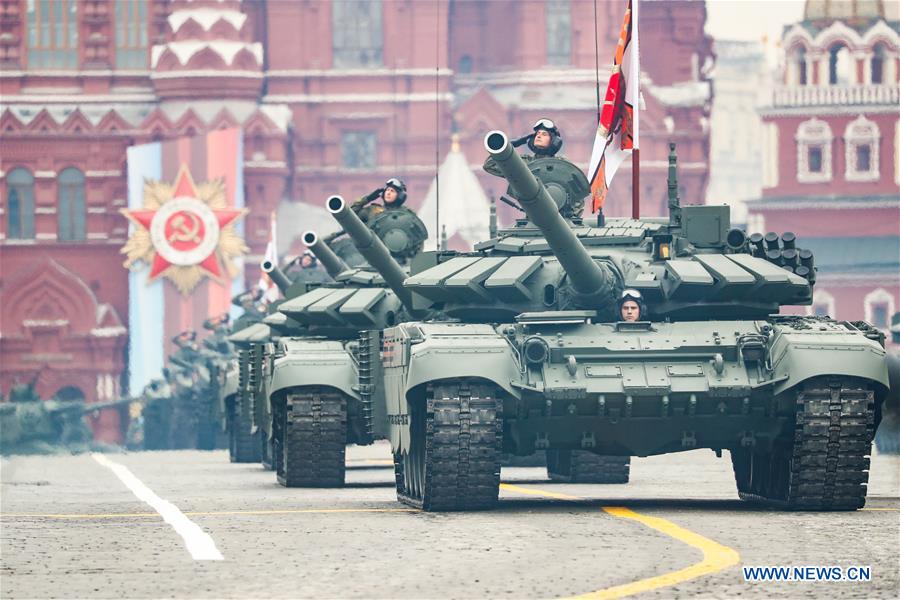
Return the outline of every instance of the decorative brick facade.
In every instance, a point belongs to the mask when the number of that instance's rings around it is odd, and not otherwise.
[[[407,180],[412,208],[419,207],[440,164],[450,149],[451,133],[458,133],[461,149],[487,192],[498,195],[506,186],[480,171],[483,133],[492,127],[522,135],[539,116],[557,119],[565,135],[564,155],[586,167],[596,126],[593,1],[417,1],[59,0],[65,20],[54,34],[55,15],[40,14],[42,2],[0,0],[0,192],[1,304],[13,296],[12,275],[28,280],[50,264],[65,270],[67,285],[76,285],[123,324],[128,322],[128,283],[119,250],[127,237],[127,222],[119,214],[127,196],[125,149],[131,145],[237,126],[244,129],[246,240],[251,250],[244,277],[252,283],[259,275],[255,266],[269,238],[270,213],[309,215],[333,192],[353,199],[397,175]],[[660,214],[664,208],[667,141],[678,141],[684,201],[703,202],[708,174],[708,124],[711,96],[707,74],[712,63],[711,41],[704,33],[705,3],[675,1],[642,3],[641,30],[646,109],[641,113],[643,214]],[[12,339],[23,325],[5,318],[0,333],[1,390],[47,366],[38,379],[43,394],[53,394],[46,369],[76,375],[84,366],[52,357],[40,365],[9,360],[23,349]],[[599,2],[601,80],[605,79],[625,6],[624,2]],[[85,299],[74,312],[57,305],[48,320],[67,320],[84,330],[98,327],[96,313]],[[615,181],[606,212],[624,215],[630,205],[630,173],[626,167]],[[124,344],[115,342],[102,362],[117,382],[122,376]],[[36,307],[38,290],[16,301]],[[452,198],[441,198],[442,211],[453,210]],[[66,343],[90,345],[86,338],[70,337]],[[515,217],[501,207],[501,224]],[[97,393],[82,389],[88,400],[99,400]]]
[[[900,294],[900,158],[900,142],[900,22],[896,6],[886,15],[883,2],[871,0],[852,3],[807,2],[805,20],[788,28],[783,36],[784,68],[781,81],[774,88],[771,104],[762,110],[763,186],[762,198],[749,203],[748,229],[794,231],[802,245],[813,249],[819,269],[814,305],[807,310],[849,320],[867,320],[886,330]]]

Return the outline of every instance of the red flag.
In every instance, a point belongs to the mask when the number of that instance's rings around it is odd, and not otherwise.
[[[637,4],[629,0],[623,21],[612,69],[604,98],[589,167],[593,213],[602,209],[611,180],[622,161],[637,147],[637,103],[639,96],[639,64],[637,18]]]

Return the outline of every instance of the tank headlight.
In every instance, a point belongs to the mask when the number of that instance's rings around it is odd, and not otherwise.
[[[547,360],[549,356],[549,348],[546,342],[540,338],[534,337],[526,340],[523,346],[523,352],[526,363],[533,365],[541,364]]]

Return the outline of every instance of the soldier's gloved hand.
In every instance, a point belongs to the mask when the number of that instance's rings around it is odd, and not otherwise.
[[[366,198],[367,203],[371,202],[381,197],[385,189],[386,188],[378,188],[370,193]]]
[[[528,134],[526,135],[511,141],[511,145],[515,148],[519,147],[527,143],[529,139],[532,134]]]

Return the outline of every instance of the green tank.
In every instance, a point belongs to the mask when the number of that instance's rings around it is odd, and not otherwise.
[[[278,309],[280,314],[267,317],[266,322],[282,334],[274,348],[266,371],[274,452],[278,455],[278,481],[289,487],[332,487],[344,485],[345,475],[345,446],[350,443],[365,445],[387,436],[387,424],[379,369],[380,331],[409,317],[412,296],[401,286],[408,273],[400,263],[416,253],[427,236],[424,226],[415,214],[405,209],[385,211],[364,224],[339,196],[332,196],[326,204],[363,257],[372,265],[377,265],[383,276],[368,268],[350,268],[311,230],[303,234],[303,241],[335,280],[284,302]]]
[[[787,509],[852,510],[864,505],[871,443],[889,383],[882,334],[868,325],[818,317],[778,316],[781,306],[810,305],[815,274],[811,253],[797,248],[793,235],[753,237],[730,227],[728,206],[680,205],[673,145],[669,160],[669,217],[658,219],[608,219],[605,224],[589,223],[564,209],[587,195],[586,178],[573,164],[556,157],[524,163],[500,131],[486,135],[485,144],[527,217],[469,253],[429,252],[413,263],[413,273],[404,283],[417,310],[440,308],[446,320],[405,322],[383,331],[383,367],[399,500],[429,510],[488,509],[497,503],[501,452],[521,456],[547,449],[549,468],[563,477],[577,475],[576,451],[599,456],[646,456],[703,448],[730,453],[740,497]],[[622,321],[616,304],[624,289],[639,290],[646,306],[639,321]]]
[[[133,403],[135,399],[127,398],[106,402],[89,403],[71,400],[41,400],[31,391],[16,390],[11,393],[11,401],[0,403],[0,454],[47,454],[61,452],[81,453],[106,448],[106,444],[94,443],[92,431],[82,417],[107,409],[118,408]]]
[[[890,392],[885,400],[882,411],[883,417],[877,431],[875,442],[879,452],[885,454],[900,454],[900,312],[893,314],[890,332],[892,340],[892,349],[888,356],[888,366],[890,385]]]

